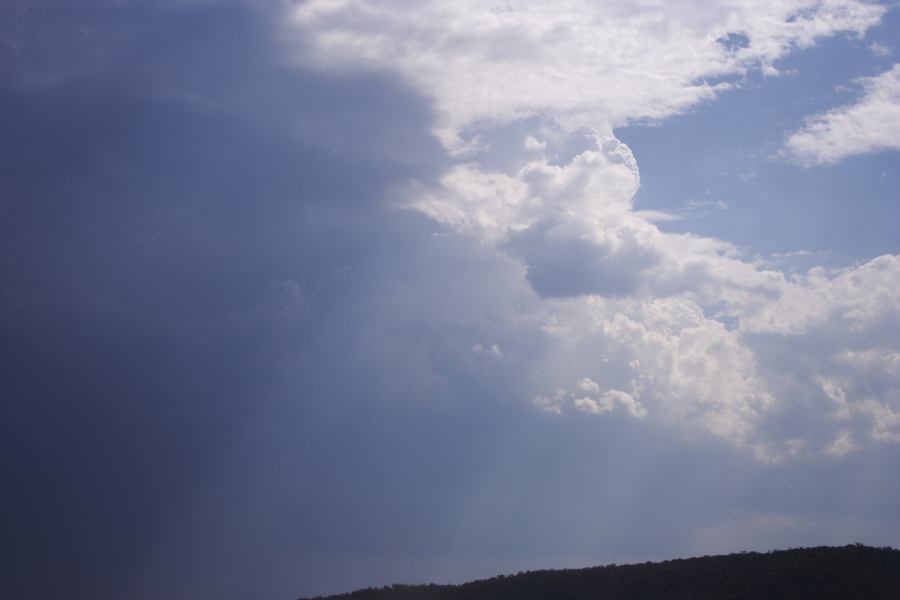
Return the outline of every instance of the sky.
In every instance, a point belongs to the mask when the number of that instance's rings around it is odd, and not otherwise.
[[[0,3],[0,437],[3,596],[21,598],[282,600],[394,583],[459,582],[501,573],[827,544],[900,545],[900,82],[900,5],[862,0],[572,1],[303,0],[7,1]]]

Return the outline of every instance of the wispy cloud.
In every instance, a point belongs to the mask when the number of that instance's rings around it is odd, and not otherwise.
[[[889,150],[900,150],[900,64],[895,64],[893,68],[879,75],[857,80],[865,92],[858,102],[810,117],[803,128],[787,136],[784,144],[783,155],[805,166],[811,166],[832,164],[850,156]]]
[[[890,56],[892,52],[891,48],[885,44],[878,42],[873,42],[868,45],[869,50],[877,57],[884,58]]]

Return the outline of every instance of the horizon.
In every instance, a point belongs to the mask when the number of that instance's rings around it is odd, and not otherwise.
[[[326,596],[301,597],[297,600],[311,600],[324,597],[340,597],[373,590],[382,590],[424,587],[446,587],[459,588],[468,584],[487,583],[505,579],[531,575],[542,575],[573,571],[584,571],[608,569],[614,569],[620,567],[637,567],[656,566],[687,561],[702,561],[706,559],[717,559],[750,556],[766,556],[776,554],[785,554],[808,551],[862,549],[867,550],[900,552],[900,549],[890,546],[878,547],[868,546],[856,543],[839,546],[821,546],[775,549],[764,551],[737,551],[725,554],[680,557],[654,561],[629,562],[621,563],[601,564],[582,567],[566,567],[554,569],[541,569],[521,571],[514,573],[502,573],[489,577],[461,582],[418,582],[412,583],[398,582],[379,586],[353,589]]]

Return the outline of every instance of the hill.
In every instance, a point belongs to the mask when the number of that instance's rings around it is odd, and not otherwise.
[[[577,569],[535,571],[471,582],[459,585],[398,585],[360,590],[327,598],[331,600],[649,600],[657,599],[676,600],[732,599],[753,600],[855,600],[900,599],[900,550],[889,548],[874,548],[857,544],[841,547],[821,547],[756,553],[752,552],[627,565],[614,565]]]

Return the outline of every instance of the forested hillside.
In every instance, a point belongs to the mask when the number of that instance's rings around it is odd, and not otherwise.
[[[900,599],[900,550],[852,545],[843,547],[822,547],[758,553],[744,553],[618,566],[614,565],[579,569],[537,571],[476,581],[460,585],[396,585],[376,589],[372,588],[329,597],[330,600],[564,600],[676,599],[693,600],[714,599],[777,600]]]

